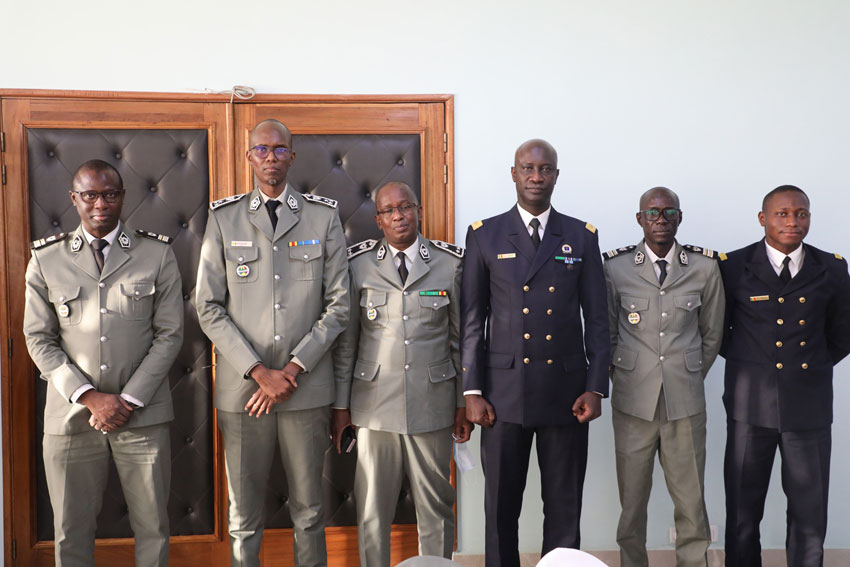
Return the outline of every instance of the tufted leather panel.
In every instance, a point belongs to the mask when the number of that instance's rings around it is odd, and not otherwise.
[[[194,307],[194,285],[200,248],[206,222],[209,198],[208,142],[206,130],[119,130],[31,129],[27,131],[30,210],[30,235],[33,240],[76,228],[79,218],[68,197],[73,171],[86,160],[100,158],[116,166],[123,178],[126,191],[122,219],[130,228],[141,228],[173,237],[172,248],[177,258],[183,282],[185,333],[183,346],[168,375],[177,417],[170,425],[173,470],[169,509],[172,535],[209,534],[214,532],[212,408],[210,386],[210,344],[199,328]],[[115,468],[112,464],[96,537],[132,537],[128,515]],[[39,540],[53,539],[52,510],[48,497],[40,446],[36,452],[37,470],[37,531]],[[40,442],[43,430],[42,418],[47,384],[37,379],[36,392],[37,438]]]

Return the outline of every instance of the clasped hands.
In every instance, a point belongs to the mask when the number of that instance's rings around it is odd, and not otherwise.
[[[89,424],[95,429],[104,433],[114,430],[123,426],[128,422],[134,410],[133,406],[126,401],[120,395],[104,393],[91,389],[82,394],[77,401],[87,407],[91,413]]]
[[[297,386],[296,378],[302,370],[300,366],[291,360],[282,370],[272,370],[261,364],[256,365],[249,373],[252,379],[256,381],[259,387],[246,404],[245,408],[251,416],[260,417],[260,415],[269,413],[274,404],[288,400],[294,393]]]

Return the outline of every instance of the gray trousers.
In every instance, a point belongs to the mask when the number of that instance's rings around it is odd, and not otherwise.
[[[149,426],[123,429],[105,435],[96,430],[70,435],[43,435],[43,452],[48,489],[54,513],[56,567],[89,567],[93,565],[96,524],[108,478],[108,467],[110,448],[117,469],[129,513],[129,518],[135,540],[135,563],[137,567],[164,567],[168,565],[169,539],[169,526],[167,507],[171,476],[170,432],[167,423]]]
[[[647,509],[652,483],[654,463],[656,452],[664,472],[667,487],[674,504],[674,521],[676,528],[676,567],[705,567],[707,563],[706,553],[711,541],[710,530],[704,498],[704,487],[706,420],[705,412],[692,416],[670,421],[667,416],[662,392],[653,421],[646,421],[613,409],[612,415],[619,493],[622,510],[617,531],[617,541],[620,547],[621,567],[648,567],[646,545]]]
[[[283,466],[288,482],[288,506],[294,526],[294,551],[296,567],[326,567],[327,561],[324,529],[325,523],[322,506],[322,479],[324,455],[329,446],[329,406],[305,410],[276,412],[258,417],[250,417],[247,412],[229,412],[217,410],[218,422],[224,442],[229,498],[229,532],[231,540],[231,566],[236,567],[260,567],[259,559],[264,523],[265,499],[275,443],[279,445]]]
[[[455,525],[452,506],[455,500],[455,492],[450,483],[450,465],[453,442],[451,427],[432,432],[410,435],[359,428],[357,432],[357,464],[354,489],[357,508],[358,538],[361,567],[390,567],[390,538],[392,522],[398,502],[403,475],[408,475],[415,504],[419,541],[419,554],[451,558]]]

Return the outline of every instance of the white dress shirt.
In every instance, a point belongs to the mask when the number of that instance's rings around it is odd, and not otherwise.
[[[783,268],[783,264],[786,254],[772,247],[765,240],[767,255],[770,263],[777,275],[780,274]],[[786,256],[790,257],[789,270],[792,278],[794,278],[801,268],[805,256],[802,244],[799,247]]]
[[[665,257],[661,258],[655,254],[644,241],[647,256],[651,262],[655,271],[656,277],[660,278],[661,271],[660,267],[657,263],[658,259],[665,260],[667,263],[668,275],[669,273],[669,268],[674,260],[675,254],[675,242],[668,252]]]

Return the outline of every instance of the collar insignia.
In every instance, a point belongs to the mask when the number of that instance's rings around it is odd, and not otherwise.
[[[286,202],[289,207],[291,211],[297,211],[298,209],[298,205],[297,201],[294,196],[290,194],[287,198]]]
[[[419,249],[419,253],[422,258],[427,263],[430,259],[430,254],[428,249],[423,242],[422,244],[421,242]]]
[[[250,206],[250,211],[254,211],[258,210],[262,203],[262,200],[260,196],[257,196],[251,201]]]
[[[642,251],[637,251],[634,257],[634,261],[635,265],[640,265],[644,263],[645,259],[645,255]]]
[[[387,253],[387,249],[385,245],[383,245],[378,249],[377,254],[377,261],[381,261],[385,258]]]
[[[680,264],[684,266],[688,265],[688,257],[685,251],[683,249],[680,253],[679,258]]]
[[[83,239],[80,235],[76,235],[72,243],[72,248],[71,248],[73,252],[78,252],[81,248],[83,243]]]
[[[129,236],[124,232],[122,231],[118,238],[118,242],[121,248],[126,249],[130,248],[130,244],[131,244]]]

